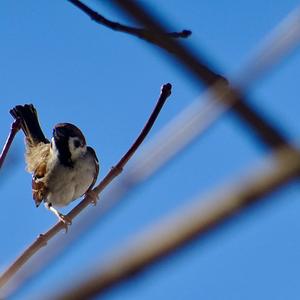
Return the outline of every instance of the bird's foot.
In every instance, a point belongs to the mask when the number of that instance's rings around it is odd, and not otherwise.
[[[90,203],[94,205],[95,207],[97,204],[98,199],[99,201],[99,197],[98,193],[94,192],[96,191],[91,190],[86,193],[86,194],[90,199]]]
[[[58,215],[57,215],[59,220],[64,223],[63,224],[63,225],[65,229],[65,233],[69,232],[68,231],[69,226],[73,223],[72,222],[71,218],[68,217],[68,216],[61,214],[63,213],[58,213]]]
[[[53,207],[51,203],[47,203],[46,201],[45,206],[45,207],[51,211],[56,215],[59,220],[59,221],[63,222],[63,225],[65,229],[66,234],[68,230],[68,225],[69,227],[72,223],[72,219],[65,215],[61,213],[56,209]]]

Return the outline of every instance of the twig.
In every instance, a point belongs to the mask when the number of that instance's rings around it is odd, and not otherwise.
[[[271,193],[299,175],[300,169],[300,153],[287,148],[278,150],[271,158],[272,166],[268,165],[263,168],[256,169],[241,181],[240,177],[232,184],[213,193],[204,200],[202,196],[198,196],[184,208],[181,208],[171,215],[163,219],[158,223],[145,230],[122,246],[122,250],[109,251],[115,255],[110,255],[103,260],[97,271],[89,270],[93,275],[78,282],[72,278],[72,287],[67,291],[58,295],[53,295],[48,299],[69,300],[90,299],[103,294],[111,288],[116,286],[127,280],[132,279],[163,258],[172,254],[197,238],[204,238],[206,234],[218,228],[237,213]]]
[[[169,82],[162,87],[160,95],[156,105],[151,115],[139,136],[130,148],[117,164],[115,167],[113,167],[100,183],[92,190],[92,193],[87,194],[79,204],[67,214],[67,217],[72,220],[89,205],[92,201],[96,201],[99,194],[104,188],[108,186],[111,181],[122,172],[123,168],[144,140],[151,129],[161,110],[167,99],[171,94],[172,85]],[[8,282],[25,263],[42,248],[46,246],[48,241],[52,239],[58,232],[65,229],[65,226],[63,222],[59,222],[55,225],[44,234],[40,234],[38,238],[16,259],[0,277],[0,288],[7,284]]]
[[[6,157],[12,143],[15,136],[20,129],[20,119],[16,119],[12,124],[11,127],[10,132],[5,143],[1,153],[0,156],[0,169],[1,169]]]
[[[169,160],[173,157],[198,135],[204,133],[229,107],[221,107],[217,101],[213,101],[206,99],[204,103],[197,100],[193,103],[176,118],[176,122],[172,122],[157,134],[155,138],[144,148],[142,153],[132,164],[128,169],[126,174],[117,181],[107,193],[101,194],[102,205],[95,209],[90,210],[77,223],[72,226],[72,229],[67,236],[60,236],[47,247],[44,252],[39,255],[34,256],[14,278],[9,282],[11,289],[6,290],[5,296],[14,294],[22,289],[23,283],[27,282],[45,269],[45,266],[54,261],[64,251],[87,231],[92,225],[101,220],[103,215],[106,214],[122,200],[127,191],[131,191],[139,183],[143,182],[156,172]]]
[[[92,20],[101,25],[103,25],[113,30],[130,34],[139,38],[145,40],[158,46],[160,46],[156,40],[156,34],[147,29],[128,26],[115,22],[109,20],[80,1],[76,0],[67,0],[88,15]],[[190,36],[192,32],[189,30],[183,30],[180,32],[170,32],[162,34],[162,37],[181,38],[186,38]]]
[[[203,58],[193,52],[186,46],[176,40],[161,36],[165,30],[165,26],[156,18],[147,11],[140,2],[129,0],[114,0],[109,2],[120,8],[146,28],[155,33],[156,40],[156,44],[168,52],[173,54],[177,61],[187,68],[196,79],[198,83],[202,82],[209,87],[215,84],[219,80],[227,81],[225,78],[211,69]],[[239,118],[255,133],[259,140],[269,147],[274,148],[288,145],[288,142],[279,129],[272,124],[248,103],[246,102],[245,97],[243,97],[232,89],[232,93],[235,94],[235,100],[232,108]],[[279,43],[284,39],[282,38]]]

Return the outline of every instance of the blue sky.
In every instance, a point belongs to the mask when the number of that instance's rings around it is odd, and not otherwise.
[[[86,136],[88,143],[96,149],[101,164],[100,177],[101,179],[125,152],[139,132],[155,103],[162,83],[173,83],[173,94],[162,111],[148,140],[203,91],[180,69],[163,55],[159,49],[133,37],[111,31],[96,24],[67,1],[28,1],[4,0],[0,6],[0,34],[2,38],[0,61],[0,105],[1,144],[5,141],[12,119],[8,112],[16,104],[33,103],[37,108],[45,135],[50,136],[53,126],[59,122],[71,122],[80,127]],[[239,215],[231,222],[204,240],[192,244],[176,255],[149,270],[136,280],[115,290],[103,297],[108,300],[129,299],[277,299],[297,299],[300,293],[298,264],[300,249],[299,231],[300,189],[298,183],[291,183],[284,189],[271,196],[270,201]],[[66,280],[86,275],[87,266],[100,262],[113,247],[121,248],[129,237],[186,203],[193,195],[210,191],[247,170],[266,154],[265,150],[230,112],[217,122],[212,128],[158,174],[106,217],[78,244],[26,288],[16,299],[28,299],[37,293],[57,290]],[[229,75],[240,69],[266,35],[297,5],[297,1],[230,1],[226,0],[210,1],[144,0],[160,16],[166,18],[174,30],[189,29],[194,33],[187,42],[206,57],[219,72]],[[23,137],[20,132],[16,139],[6,165],[1,172],[0,183],[2,194],[0,221],[2,245],[0,249],[0,268],[4,268],[40,233],[45,231],[56,222],[55,217],[42,207],[36,209],[31,196],[31,176],[24,171],[23,150]],[[298,142],[299,122],[299,86],[296,79],[300,77],[300,54],[296,51],[254,86],[250,93],[250,101],[282,130],[291,141]],[[103,1],[85,1],[111,19],[130,22]]]

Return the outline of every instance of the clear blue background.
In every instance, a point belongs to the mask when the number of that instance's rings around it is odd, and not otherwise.
[[[149,139],[181,110],[195,99],[202,90],[193,84],[191,78],[166,59],[156,47],[128,35],[114,32],[98,25],[67,1],[2,0],[0,6],[0,34],[1,38],[0,57],[0,141],[4,144],[12,119],[8,112],[16,104],[33,103],[37,108],[45,134],[50,137],[52,127],[59,122],[71,122],[78,125],[85,133],[88,143],[96,149],[101,163],[100,179],[104,176],[128,148],[141,129],[156,101],[161,85],[167,82],[173,83],[173,93],[151,133]],[[269,197],[271,201],[240,215],[232,222],[203,241],[195,242],[175,256],[150,269],[136,280],[106,295],[106,300],[129,299],[274,299],[298,299],[300,295],[299,275],[300,241],[299,234],[300,188],[297,182]],[[209,131],[126,202],[104,218],[94,230],[47,271],[15,298],[28,299],[33,295],[58,291],[66,281],[89,274],[88,267],[96,261],[101,265],[101,259],[114,247],[121,249],[128,237],[183,205],[195,194],[216,190],[218,185],[236,177],[264,156],[266,152],[232,114],[227,114],[212,127]],[[168,20],[174,30],[191,29],[193,34],[187,42],[203,54],[220,71],[228,76],[241,67],[259,43],[297,4],[297,0],[273,1],[243,1],[213,0],[209,1],[147,0],[147,4],[157,13]],[[56,222],[55,217],[42,207],[36,209],[31,196],[31,176],[24,171],[23,150],[23,135],[19,133],[0,177],[1,197],[0,230],[1,241],[0,256],[0,268],[4,269],[27,245]],[[281,129],[291,141],[297,141],[299,129],[299,98],[300,58],[299,52],[295,52],[251,90],[251,102]],[[102,1],[85,1],[112,20],[127,21]]]

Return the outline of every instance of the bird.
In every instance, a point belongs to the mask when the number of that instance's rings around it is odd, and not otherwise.
[[[59,207],[67,206],[68,204],[91,191],[97,179],[99,171],[99,162],[95,150],[91,147],[87,145],[85,137],[80,129],[76,126],[70,123],[59,123],[54,126],[52,137],[50,141],[46,138],[40,126],[37,112],[33,104],[27,104],[23,105],[17,105],[9,111],[15,120],[19,120],[21,128],[25,136],[25,158],[27,171],[32,174],[32,196],[37,208],[43,201],[46,208],[55,214],[59,220],[63,222],[65,226],[71,225],[71,219],[58,210]]]

